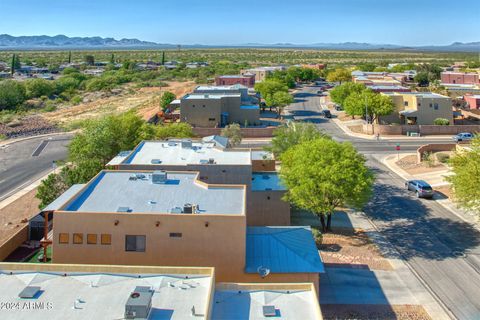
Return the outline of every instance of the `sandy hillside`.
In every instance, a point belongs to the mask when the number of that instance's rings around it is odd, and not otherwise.
[[[61,107],[55,111],[44,114],[43,116],[50,121],[59,124],[65,124],[80,120],[98,117],[105,114],[125,112],[131,109],[137,109],[140,115],[145,119],[151,118],[159,109],[159,100],[162,93],[166,91],[172,92],[178,97],[192,91],[196,84],[192,81],[187,82],[167,82],[169,87],[150,87],[137,89],[127,86],[111,94],[99,93],[94,93],[86,97],[88,101],[75,106],[67,105]]]

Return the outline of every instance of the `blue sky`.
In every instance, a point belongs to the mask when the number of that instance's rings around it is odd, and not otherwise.
[[[467,42],[480,41],[480,0],[328,0],[289,0],[206,0],[202,1],[190,0],[180,1],[148,0],[0,0],[0,33],[15,35],[49,35],[64,34],[70,36],[96,36],[120,38],[133,38],[164,43],[183,44],[217,44],[270,43],[287,42],[300,44],[324,42],[345,42],[349,41],[409,45],[449,44],[455,41]]]

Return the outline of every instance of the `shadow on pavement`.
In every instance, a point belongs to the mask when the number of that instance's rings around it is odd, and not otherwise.
[[[381,233],[401,252],[403,257],[407,259],[418,257],[433,260],[441,260],[457,257],[464,254],[469,250],[480,245],[480,232],[471,225],[460,220],[432,216],[431,208],[425,206],[425,202],[431,200],[415,198],[403,188],[377,182],[374,188],[374,197],[365,208],[365,213],[374,220]]]

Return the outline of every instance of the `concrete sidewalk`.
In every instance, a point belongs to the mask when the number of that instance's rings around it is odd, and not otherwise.
[[[364,230],[393,267],[393,271],[375,270],[360,268],[326,267],[326,273],[321,275],[319,300],[321,304],[363,304],[400,305],[421,305],[428,313],[432,319],[447,319],[451,318],[433,296],[411,270],[392,245],[377,231],[375,227],[363,212],[348,211],[348,214],[336,214],[332,216],[334,226],[344,227],[351,226],[355,228]]]
[[[392,140],[399,141],[397,140],[412,141],[420,141],[423,139],[436,140],[440,140],[451,139],[452,135],[427,135],[415,137],[411,137],[402,135],[387,135],[389,136],[382,135],[379,140],[384,141],[388,141]],[[348,124],[338,119],[332,119],[333,122],[346,134],[353,137],[369,140],[375,140],[378,138],[374,135],[370,135],[361,133],[353,132],[348,128]]]

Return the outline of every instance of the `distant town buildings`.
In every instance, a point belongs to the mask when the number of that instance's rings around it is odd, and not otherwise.
[[[476,85],[480,85],[480,72],[452,72],[448,71],[446,72],[442,72],[441,75],[441,83],[444,84],[457,84]]]
[[[244,75],[229,75],[217,76],[215,80],[216,85],[219,86],[227,86],[239,84],[250,88],[253,88],[255,84],[255,75],[251,74],[246,74]]]
[[[240,73],[242,75],[254,75],[255,77],[255,81],[258,82],[264,81],[267,77],[270,74],[275,71],[283,71],[287,69],[287,67],[285,66],[270,66],[266,67],[259,67],[248,69],[241,70]]]
[[[472,95],[471,93],[470,95],[466,95],[465,94],[464,99],[467,104],[467,107],[470,109],[480,109],[480,94]]]

